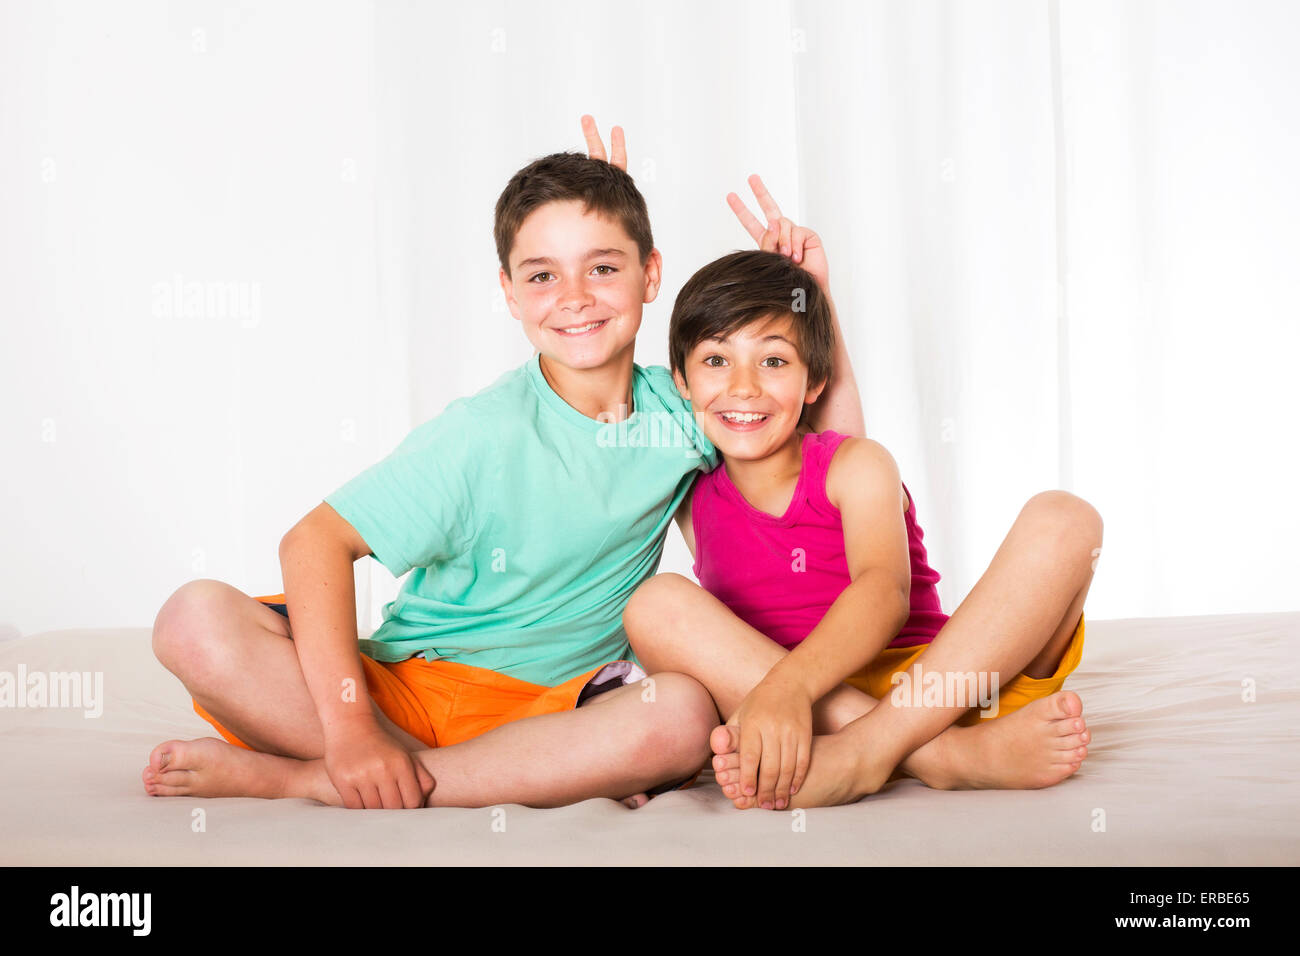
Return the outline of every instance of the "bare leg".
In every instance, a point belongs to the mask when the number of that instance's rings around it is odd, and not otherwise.
[[[287,619],[236,588],[216,580],[196,580],[181,587],[165,602],[156,619],[153,631],[153,649],[159,661],[179,678],[198,703],[239,738],[260,752],[302,758],[323,757],[324,739],[316,709],[302,674]],[[383,728],[410,749],[421,749],[424,744],[395,726],[377,707],[373,708]]]
[[[438,782],[426,805],[476,807],[513,803],[536,807],[554,807],[596,797],[619,799],[690,775],[702,766],[708,755],[707,738],[718,717],[705,689],[694,680],[677,674],[656,674],[651,699],[639,683],[608,692],[580,709],[519,720],[457,745],[417,752],[416,757]],[[301,760],[251,752],[211,737],[195,741],[171,741],[156,748],[144,773],[146,789],[154,795],[288,797],[305,797],[333,805],[342,804],[326,773],[323,760]]]
[[[165,742],[155,749],[142,775],[148,791],[166,795],[182,784],[190,794],[272,796],[290,786],[298,793],[307,770],[260,758],[283,756],[309,760],[323,757],[324,741],[315,707],[302,676],[287,619],[223,582],[204,580],[185,585],[162,607],[154,628],[154,652],[210,714],[260,753],[252,753],[215,739]],[[656,675],[654,702],[643,702],[639,685],[599,695],[578,711],[523,720],[460,745],[431,751],[374,709],[385,729],[414,752],[424,752],[423,766],[445,766],[444,773],[465,773],[477,783],[438,778],[431,805],[463,799],[511,803],[506,792],[534,805],[608,795],[618,799],[694,773],[708,758],[707,737],[718,718],[707,692],[697,682],[676,674]],[[547,733],[560,733],[563,744],[547,743]],[[566,769],[556,749],[575,765]],[[565,777],[551,786],[546,777]]]
[[[1077,625],[1092,578],[1094,558],[1102,542],[1102,520],[1093,507],[1074,495],[1054,490],[1037,495],[1026,504],[983,576],[908,673],[916,681],[919,668],[932,673],[990,672],[1004,682],[1027,668],[1039,676],[1050,672]],[[939,764],[954,769],[963,786],[1005,786],[995,768],[1007,737],[1026,727],[1035,729],[1057,755],[1049,770],[1030,774],[1023,787],[1049,786],[1072,774],[1086,754],[1081,735],[1069,732],[1083,721],[1078,696],[1066,690],[979,726],[949,728],[968,706],[903,706],[888,698],[836,734],[815,739],[808,777],[792,806],[813,806],[847,802],[876,791],[887,782],[893,769],[929,741],[948,757]],[[1060,735],[1064,747],[1051,743]]]
[[[732,614],[720,601],[680,575],[662,574],[643,584],[629,604],[623,619],[636,654],[648,668],[686,672],[706,683],[724,717],[730,717],[743,699],[786,651]],[[1042,774],[1046,767],[1059,763],[1054,750],[1067,748],[1082,760],[1088,736],[1080,709],[1063,700],[1042,711],[1036,720],[1010,720],[999,727],[999,749],[991,761],[985,761],[989,747],[977,746],[990,723],[971,728],[950,727],[903,758],[900,769],[936,787],[1025,785]],[[1030,630],[1023,633],[1025,657],[1033,656],[1023,671],[1034,678],[1052,674],[1075,631],[1091,578],[1090,560],[1087,576],[1046,638]],[[1051,492],[1030,501],[1018,521],[1012,550],[1039,536],[1055,536],[1061,524],[1088,520],[1089,505],[1072,496]],[[878,701],[848,685],[842,685],[814,704],[814,732],[831,735],[869,712]],[[741,805],[750,805],[734,786],[738,774],[728,732],[720,729],[714,734],[715,766],[721,786]],[[1052,753],[1044,753],[1044,735],[1053,738]],[[1021,738],[1019,746],[1007,737],[1013,733]],[[935,666],[926,660],[927,671]]]

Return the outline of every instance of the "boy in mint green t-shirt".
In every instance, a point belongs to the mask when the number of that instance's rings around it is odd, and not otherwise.
[[[485,668],[538,685],[553,686],[629,654],[621,612],[636,587],[657,570],[668,525],[697,471],[715,465],[716,453],[696,425],[665,368],[632,366],[633,413],[616,425],[588,418],[561,399],[546,381],[538,354],[478,394],[452,402],[442,414],[414,430],[394,453],[324,499],[365,539],[375,557],[397,577],[410,571],[399,598],[385,609],[384,623],[361,649],[377,661],[396,662],[415,654]]]
[[[285,535],[280,548],[285,594],[279,610],[218,581],[190,581],[164,604],[154,628],[155,653],[192,692],[195,708],[226,740],[169,741],[155,748],[141,777],[151,795],[303,797],[354,808],[565,804],[602,795],[640,805],[645,793],[692,776],[704,765],[718,715],[704,687],[682,674],[644,675],[630,658],[620,616],[634,589],[658,569],[666,529],[696,474],[718,461],[665,368],[636,366],[633,355],[642,307],[658,294],[662,258],[653,245],[645,202],[629,176],[618,128],[609,164],[590,118],[583,118],[592,155],[552,154],[517,172],[496,204],[495,234],[507,304],[538,352],[531,360],[413,431],[392,454],[337,490]],[[370,554],[405,581],[372,638],[358,643],[352,563]],[[837,342],[836,373],[818,405],[819,427],[861,434],[861,410],[844,346]],[[788,236],[784,219],[770,228]]]

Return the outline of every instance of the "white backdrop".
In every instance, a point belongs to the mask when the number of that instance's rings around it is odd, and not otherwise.
[[[646,195],[667,274],[662,297],[647,309],[636,360],[662,364],[671,299],[694,268],[748,242],[722,198],[759,171],[788,214],[821,232],[872,435],[892,450],[912,491],[949,611],[977,579],[1025,499],[1042,488],[1065,487],[1094,502],[1106,520],[1106,543],[1088,605],[1091,618],[1297,609],[1296,484],[1300,125],[1295,104],[1300,8],[1282,2],[789,2],[523,3],[203,2],[23,3],[0,4],[0,441],[5,463],[0,637],[59,627],[147,625],[169,592],[192,576],[219,577],[255,594],[280,590],[277,541],[295,520],[456,396],[482,387],[531,353],[498,294],[490,214],[510,173],[544,152],[581,147],[580,114],[627,128],[633,174]],[[363,616],[371,620],[395,584],[375,562],[358,564]],[[663,568],[686,571],[689,557],[674,530]]]

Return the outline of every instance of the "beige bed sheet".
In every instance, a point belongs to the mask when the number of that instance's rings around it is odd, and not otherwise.
[[[1083,664],[1066,685],[1081,694],[1094,737],[1081,772],[1059,786],[1041,791],[937,792],[908,779],[854,805],[808,812],[801,830],[790,812],[735,811],[708,774],[691,790],[666,794],[634,812],[611,800],[593,800],[561,809],[347,811],[300,800],[149,798],[138,777],[152,746],[168,738],[210,735],[210,728],[193,713],[184,690],[151,656],[147,629],[57,631],[0,643],[0,672],[102,671],[104,679],[103,715],[93,719],[71,710],[0,708],[0,863],[49,865],[410,864],[843,864],[860,865],[1081,864],[1085,865],[1300,864],[1300,613],[1089,621]],[[191,828],[195,809],[204,810],[205,831]],[[1243,700],[1243,682],[1254,682],[1255,701]]]

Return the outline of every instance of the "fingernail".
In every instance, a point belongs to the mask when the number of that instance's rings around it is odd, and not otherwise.
[[[784,809],[786,805],[786,800],[778,800],[776,805],[777,809]]]
[[[761,802],[761,808],[767,810],[773,809],[771,803],[767,801]]]
[[[745,794],[751,796],[756,793],[756,789],[753,785],[745,787]]]

